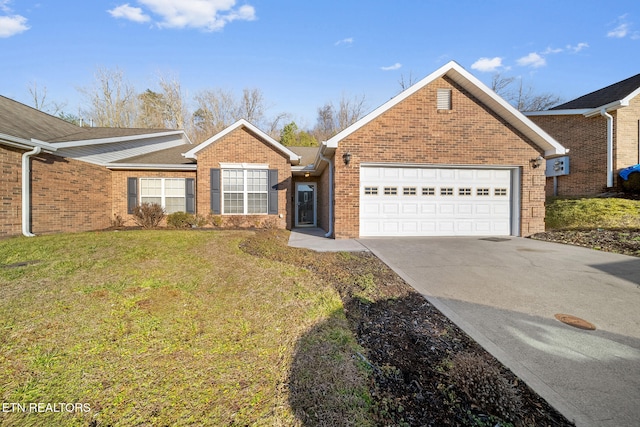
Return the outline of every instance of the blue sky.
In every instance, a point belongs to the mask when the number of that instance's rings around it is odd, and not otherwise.
[[[553,93],[568,100],[640,73],[640,1],[620,0],[615,2],[559,0],[516,1],[344,0],[300,1],[284,0],[150,0],[68,1],[0,0],[0,94],[31,105],[28,87],[33,83],[47,88],[49,100],[66,103],[65,111],[76,115],[82,99],[76,88],[92,86],[96,67],[120,68],[137,90],[156,89],[158,73],[177,76],[189,97],[203,89],[221,88],[240,93],[243,88],[261,88],[269,107],[267,116],[288,111],[301,127],[314,126],[318,107],[342,97],[365,97],[370,111],[399,92],[401,76],[418,80],[453,59],[488,85],[496,72],[520,78],[537,92]]]

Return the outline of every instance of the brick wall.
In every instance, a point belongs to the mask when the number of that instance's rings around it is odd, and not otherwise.
[[[111,200],[111,172],[103,167],[86,163],[49,154],[41,154],[31,158],[31,168],[32,232],[36,234],[42,233],[73,232],[94,230],[108,228],[110,224]]]
[[[0,193],[2,200],[2,206],[0,210],[0,236],[4,236],[17,235],[21,233],[21,155],[24,151],[0,145]]]
[[[221,168],[220,163],[243,163],[268,164],[268,169],[277,169],[279,184],[278,205],[279,215],[268,215],[282,228],[291,228],[293,216],[292,185],[291,167],[286,157],[244,127],[240,127],[204,149],[197,153],[198,174],[197,187],[197,212],[203,215],[208,215],[210,211],[210,168]]]
[[[570,175],[561,176],[557,178],[559,196],[578,196],[599,194],[607,190],[607,177],[606,173],[607,155],[607,128],[606,119],[600,115],[587,118],[582,115],[562,115],[546,116],[532,116],[531,119],[566,148],[569,148],[570,166]],[[547,178],[546,192],[549,196],[553,195],[553,178]]]
[[[133,219],[133,215],[128,214],[127,185],[127,178],[131,177],[140,178],[196,178],[196,171],[160,171],[120,170],[115,170],[111,172],[111,188],[112,194],[111,217],[120,216],[124,221],[124,226],[134,226],[136,225]],[[196,180],[196,188],[198,184]]]
[[[521,166],[521,235],[526,236],[544,230],[544,168],[532,169],[528,162],[542,153],[539,149],[503,120],[484,107],[478,100],[445,76],[437,80],[409,97],[341,141],[334,159],[341,159],[344,152],[349,151],[352,155],[350,166],[345,166],[342,161],[336,161],[335,178],[335,238],[353,238],[359,235],[359,163],[370,162],[392,163],[478,165],[510,165]],[[439,88],[452,90],[452,111],[436,111],[436,92]]]
[[[614,169],[616,172],[616,179],[618,179],[617,170],[640,163],[639,152],[640,100],[640,95],[631,100],[629,106],[616,110],[616,119],[614,129],[616,146],[614,162]]]

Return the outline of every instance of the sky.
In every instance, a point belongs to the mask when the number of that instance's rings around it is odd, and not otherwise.
[[[202,90],[219,88],[240,94],[245,87],[261,89],[269,118],[286,111],[302,129],[315,125],[318,108],[329,102],[364,97],[369,111],[376,108],[401,91],[400,80],[417,82],[452,59],[489,86],[495,73],[519,79],[537,93],[551,93],[567,101],[640,73],[640,1],[508,0],[339,0],[92,0],[88,1],[0,0],[0,94],[33,106],[29,87],[47,88],[47,100],[65,105],[64,112],[77,115],[84,100],[78,89],[94,86],[97,68],[120,69],[137,91],[158,90],[158,75],[178,77],[187,99]]]

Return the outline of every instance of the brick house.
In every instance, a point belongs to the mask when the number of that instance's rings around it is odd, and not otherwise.
[[[94,209],[102,222],[97,221],[92,229],[104,228],[106,219],[117,215],[129,221],[132,207],[143,202],[158,202],[169,212],[183,210],[234,224],[242,222],[284,228],[321,227],[328,237],[497,235],[525,236],[544,230],[545,175],[543,158],[566,154],[564,147],[455,62],[450,62],[320,145],[319,148],[285,147],[243,119],[197,146],[176,133],[164,136],[167,131],[144,137],[150,143],[143,150],[123,154],[116,149],[108,162],[101,153],[78,160],[88,165],[75,164],[77,189],[100,184],[100,205]],[[3,170],[17,169],[19,158],[2,158]],[[38,192],[31,192],[31,210],[40,209]],[[15,151],[22,147],[8,147],[0,134],[1,153]],[[118,140],[123,146],[136,145],[128,139],[143,137],[133,134]],[[3,234],[16,234],[19,216]],[[42,228],[34,220],[33,231],[67,231]],[[20,193],[20,185],[8,188],[13,196]],[[66,160],[51,163],[49,173]],[[77,203],[70,195],[67,212]],[[172,140],[151,142],[153,138],[173,137]],[[32,147],[23,140],[23,151]],[[66,152],[56,151],[49,155],[56,156]]]
[[[568,174],[547,178],[547,195],[572,196],[588,196],[616,190],[620,183],[619,170],[640,163],[640,74],[629,78],[544,111],[528,112],[524,114],[569,150]],[[547,165],[547,172],[553,171],[551,165]]]
[[[86,128],[80,127],[7,98],[0,96],[0,192],[2,199],[2,208],[0,212],[0,237],[21,234],[29,236],[33,234],[95,230],[109,227],[119,200],[119,189],[114,192],[112,181],[113,174],[107,165],[125,158],[190,143],[183,131],[106,128]]]

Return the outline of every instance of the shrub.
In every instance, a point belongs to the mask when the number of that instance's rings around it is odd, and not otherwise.
[[[592,228],[631,228],[640,227],[640,201],[616,198],[598,198],[564,199],[557,199],[547,200],[546,216],[545,221],[547,229],[569,229]]]
[[[124,220],[121,215],[117,214],[114,214],[114,218],[111,221],[111,226],[114,228],[123,228],[124,226]]]
[[[629,175],[627,180],[622,180],[622,187],[625,192],[631,193],[640,194],[640,172],[634,172]]]
[[[518,419],[522,406],[522,401],[515,387],[506,380],[500,373],[498,366],[490,363],[478,355],[470,353],[460,353],[453,357],[451,361],[452,365],[448,373],[456,390],[463,393],[472,404],[489,413],[503,418],[507,420],[513,420]]]
[[[191,228],[194,221],[194,215],[184,212],[175,212],[168,215],[167,218],[167,226],[175,228]]]
[[[208,219],[208,223],[210,224],[214,227],[221,227],[223,223],[223,219],[221,215],[210,213]]]
[[[160,223],[166,216],[163,208],[159,205],[155,203],[143,203],[140,205],[135,207],[133,213],[134,220],[136,224],[146,229],[149,228],[153,228],[157,227]]]

